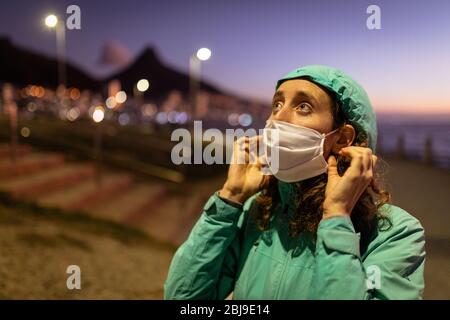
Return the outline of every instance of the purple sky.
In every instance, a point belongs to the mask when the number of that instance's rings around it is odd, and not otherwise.
[[[32,1],[15,0],[0,2],[0,35],[8,35],[15,43],[55,56],[55,38],[53,32],[43,27],[43,19],[50,11],[65,16],[65,8],[72,3],[81,7],[81,30],[67,31],[67,57],[93,75],[102,76],[108,71],[98,63],[101,49],[106,41],[112,40],[127,48],[133,57],[147,45],[155,45],[163,61],[187,72],[189,55],[202,46],[209,47],[213,53],[212,59],[203,65],[203,76],[222,88],[241,94],[266,101],[271,98],[276,80],[294,68],[306,64],[327,64],[341,69],[351,75],[365,87],[377,111],[414,112],[450,112],[450,1],[393,1],[282,1],[268,0],[148,1],[63,1],[40,0]],[[380,5],[382,30],[367,30],[366,25],[366,8],[371,4]]]

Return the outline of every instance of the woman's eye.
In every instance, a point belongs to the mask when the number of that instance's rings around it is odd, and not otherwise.
[[[308,113],[312,111],[312,108],[310,104],[306,103],[301,103],[295,108],[299,111],[303,113]]]
[[[273,105],[273,109],[278,109],[282,107],[282,103],[280,102],[275,102]]]

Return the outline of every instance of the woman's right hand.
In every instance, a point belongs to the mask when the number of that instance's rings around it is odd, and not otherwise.
[[[268,180],[268,176],[263,174],[261,171],[262,165],[257,152],[260,144],[261,136],[256,136],[254,137],[242,137],[235,141],[233,145],[233,153],[229,167],[227,180],[219,193],[220,196],[229,200],[243,204],[247,199],[262,189]]]

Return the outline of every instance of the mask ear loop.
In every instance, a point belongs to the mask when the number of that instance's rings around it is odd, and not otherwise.
[[[325,137],[326,137],[340,130],[342,128],[340,127],[339,127],[334,130],[326,134],[322,134],[324,138]]]
[[[322,150],[321,154],[323,155],[324,144],[325,140],[326,137],[340,130],[342,128],[340,127],[337,128],[326,134],[322,133],[321,150]],[[336,162],[338,166],[338,158],[336,155]],[[328,162],[324,159],[325,162],[328,169]]]

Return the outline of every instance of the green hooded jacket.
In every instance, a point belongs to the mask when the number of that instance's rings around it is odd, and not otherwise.
[[[164,287],[164,299],[226,299],[232,291],[235,299],[421,299],[424,287],[425,243],[424,231],[419,221],[401,208],[388,204],[383,205],[380,210],[391,221],[389,226],[382,220],[367,242],[362,244],[349,217],[334,217],[320,221],[315,241],[309,234],[302,234],[296,238],[289,238],[287,219],[295,213],[293,206],[295,194],[293,184],[278,181],[280,200],[273,209],[269,229],[265,231],[258,230],[252,217],[257,207],[255,201],[257,194],[247,200],[242,207],[219,197],[217,192],[211,196],[188,238],[177,250],[172,260]],[[334,92],[347,118],[358,130],[366,133],[371,149],[375,151],[377,134],[375,116],[366,93],[355,81],[337,69],[315,65],[296,69],[277,82],[276,89],[284,80],[302,77],[322,85]]]
[[[233,299],[241,300],[246,299],[421,299],[424,287],[425,248],[424,231],[419,221],[400,208],[386,203],[382,208],[384,215],[390,219],[392,226],[381,226],[365,249],[360,248],[360,234],[355,232],[350,218],[336,217],[320,221],[315,242],[306,234],[294,239],[289,238],[285,216],[293,213],[289,199],[293,192],[290,184],[280,182],[279,187],[281,200],[272,216],[271,227],[268,231],[259,231],[250,215],[256,209],[255,196],[246,201],[243,208],[238,208],[220,198],[216,193],[208,200],[200,217],[187,240],[178,248],[169,268],[168,276],[164,284],[164,299],[224,299],[233,291]]]

